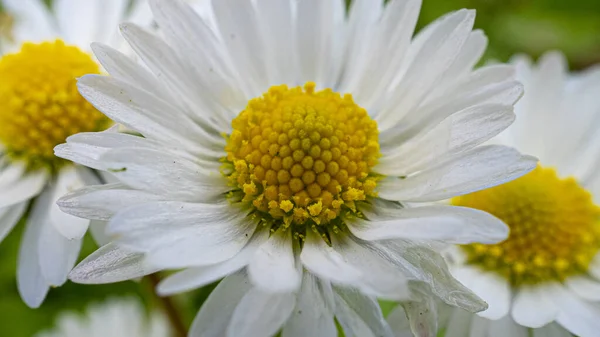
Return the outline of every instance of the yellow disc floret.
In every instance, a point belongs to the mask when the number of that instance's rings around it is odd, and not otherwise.
[[[56,145],[63,143],[68,136],[76,133],[90,131],[99,131],[109,126],[109,120],[84,99],[78,92],[76,86],[76,78],[89,73],[99,73],[99,67],[89,54],[83,52],[76,47],[66,45],[61,40],[39,44],[25,43],[19,52],[4,56],[0,61],[0,140],[6,154],[14,161],[22,161],[30,169],[48,168],[53,171],[66,162],[54,156],[53,149]]]
[[[469,262],[503,275],[514,285],[541,283],[549,281],[562,281],[572,275],[582,274],[586,272],[592,259],[600,251],[600,209],[593,203],[591,195],[572,178],[560,179],[553,169],[539,167],[526,176],[506,184],[496,187],[453,199],[453,204],[480,209],[492,214],[505,222],[510,227],[510,235],[508,239],[496,245],[475,244],[463,246]]]
[[[251,100],[247,106],[232,123],[233,129],[226,146],[227,160],[233,167],[229,176],[232,185],[243,192],[242,201],[251,203],[255,209],[266,215],[286,228],[293,225],[326,225],[338,218],[343,211],[355,212],[355,203],[374,195],[377,180],[370,172],[380,155],[377,124],[368,116],[367,111],[355,103],[351,95],[342,96],[329,89],[314,91],[315,83],[308,83],[303,87],[289,88],[285,85],[272,87],[261,97]]]

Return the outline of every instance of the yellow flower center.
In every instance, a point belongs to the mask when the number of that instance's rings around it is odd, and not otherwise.
[[[380,155],[377,123],[369,117],[366,110],[356,104],[350,94],[342,96],[330,89],[314,92],[315,83],[308,83],[303,87],[289,88],[285,85],[272,87],[261,97],[253,99],[232,123],[233,129],[226,146],[228,168],[224,171],[236,191],[231,194],[234,198],[251,203],[263,219],[275,229],[282,227],[286,229],[292,226],[295,234],[302,238],[308,225],[323,234],[330,229],[337,231],[342,223],[340,215],[346,212],[356,213],[355,203],[375,195],[376,178],[370,171]]]
[[[0,61],[0,140],[5,152],[11,160],[24,162],[29,169],[45,168],[55,170],[67,162],[54,156],[53,149],[56,145],[63,143],[68,136],[76,133],[90,131],[99,131],[107,127],[110,121],[83,98],[77,91],[76,78],[89,73],[99,73],[99,65],[87,54],[75,47],[66,45],[61,40],[36,44],[26,42],[18,53],[5,55]]]
[[[503,185],[452,199],[454,205],[470,207],[489,212],[505,222],[510,227],[510,235],[508,239],[496,245],[475,244],[462,246],[468,257],[468,262],[498,273],[507,278],[513,285],[532,284],[550,281],[562,281],[569,276],[585,273],[591,261],[600,249],[600,209],[593,203],[591,195],[572,178],[560,179],[553,169],[538,167],[534,171],[519,179]]]

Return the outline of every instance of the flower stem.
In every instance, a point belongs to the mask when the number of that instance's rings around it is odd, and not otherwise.
[[[161,280],[157,272],[153,274],[147,276],[147,277],[152,287],[152,293],[161,304],[164,310],[167,315],[173,329],[176,337],[187,337],[187,329],[182,317],[175,305],[170,297],[163,297],[159,296],[156,292],[156,288],[158,284]]]

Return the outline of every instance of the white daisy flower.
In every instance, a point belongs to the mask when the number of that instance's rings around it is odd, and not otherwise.
[[[64,313],[59,315],[56,323],[56,327],[50,330],[38,333],[35,337],[147,337],[169,337],[173,336],[168,321],[164,315],[156,310],[149,315],[143,306],[137,299],[129,298],[112,298],[102,303],[90,305],[84,314],[76,313]]]
[[[600,89],[600,71],[594,69],[577,74],[569,74],[563,55],[549,52],[535,66],[526,58],[517,58],[514,62],[518,70],[518,77],[525,85],[526,94],[516,107],[518,122],[495,140],[540,157],[540,166],[527,175],[504,185],[453,199],[454,205],[476,208],[490,213],[505,221],[512,231],[505,242],[494,245],[473,244],[464,246],[452,251],[453,273],[463,283],[489,303],[489,309],[474,317],[468,313],[457,312],[451,322],[458,329],[475,329],[471,336],[496,336],[498,332],[505,336],[509,325],[514,332],[509,336],[569,336],[567,330],[581,337],[597,336],[600,328],[600,209],[597,204],[600,198],[600,104],[597,93]],[[447,333],[451,336],[454,330],[449,329]]]
[[[76,88],[76,78],[89,73],[100,73],[100,66],[87,51],[91,42],[95,40],[108,42],[114,39],[107,29],[123,19],[128,1],[54,1],[52,12],[39,0],[3,0],[3,5],[12,22],[11,35],[3,38],[0,70],[0,241],[6,236],[31,206],[18,259],[18,289],[25,302],[32,307],[38,307],[45,297],[50,286],[59,286],[64,283],[78,256],[82,238],[90,221],[64,214],[55,204],[58,197],[89,182],[98,185],[98,181],[89,169],[77,167],[65,160],[54,156],[53,148],[71,134],[87,131],[100,131],[111,125],[110,121],[81,97]]]
[[[513,67],[499,65],[472,71],[487,43],[481,31],[472,31],[474,11],[462,10],[443,17],[412,38],[420,7],[419,0],[382,2],[356,0],[347,17],[343,0],[213,1],[205,21],[180,0],[157,0],[149,2],[165,41],[133,24],[122,24],[122,33],[150,72],[108,47],[97,48],[96,55],[112,77],[89,75],[79,80],[80,93],[111,119],[137,131],[145,137],[112,133],[80,133],[56,148],[56,155],[96,169],[111,172],[119,183],[85,188],[58,201],[64,211],[83,218],[110,221],[107,231],[117,240],[99,249],[72,271],[70,278],[79,283],[106,283],[139,277],[157,270],[184,269],[159,285],[161,294],[179,293],[225,278],[197,316],[191,336],[269,336],[283,328],[283,336],[335,336],[334,315],[349,336],[388,335],[389,331],[373,298],[396,300],[408,298],[408,280],[423,282],[428,290],[448,303],[474,311],[487,307],[451,277],[438,250],[451,243],[498,242],[507,236],[507,227],[498,219],[478,210],[449,206],[432,206],[427,203],[493,186],[520,176],[534,168],[537,160],[504,146],[478,146],[513,123],[513,105],[522,93],[522,86],[513,79]]]

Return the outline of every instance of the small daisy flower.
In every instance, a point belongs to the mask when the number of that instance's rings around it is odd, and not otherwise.
[[[111,125],[111,121],[86,101],[77,91],[76,78],[89,73],[100,73],[100,66],[87,51],[92,40],[111,41],[113,36],[107,33],[105,25],[111,26],[124,17],[127,1],[79,1],[55,1],[51,13],[40,0],[6,0],[1,2],[6,10],[4,19],[10,18],[12,27],[2,38],[2,57],[0,61],[0,241],[8,234],[25,213],[29,212],[18,260],[18,289],[27,306],[36,307],[43,301],[50,286],[59,286],[64,283],[78,256],[82,238],[90,221],[64,214],[55,204],[58,197],[87,183],[99,184],[91,171],[54,156],[53,148],[72,134],[87,131],[102,131]]]
[[[347,16],[343,0],[271,1],[215,0],[203,20],[181,0],[157,0],[149,2],[165,41],[133,24],[122,24],[122,34],[148,68],[141,67],[109,47],[97,48],[96,55],[112,77],[86,75],[77,84],[85,99],[109,117],[144,136],[110,133],[80,133],[56,148],[56,155],[114,175],[118,183],[84,188],[59,200],[62,210],[87,219],[109,221],[107,232],[115,239],[84,260],[69,277],[79,283],[105,283],[140,277],[158,270],[185,269],[164,280],[157,289],[164,295],[191,290],[225,277],[199,313],[190,333],[195,336],[270,336],[283,328],[283,336],[335,336],[334,315],[348,336],[390,335],[375,298],[398,300],[409,297],[408,283],[417,282],[447,303],[477,312],[487,306],[452,278],[438,250],[454,243],[494,243],[507,237],[507,227],[496,218],[476,209],[450,206],[430,206],[431,202],[493,186],[521,176],[535,167],[536,159],[502,146],[478,146],[513,123],[513,105],[522,93],[522,86],[513,79],[513,67],[502,65],[473,70],[487,44],[483,33],[472,30],[475,13],[464,9],[443,17],[412,38],[421,2],[356,0]]]
[[[600,72],[596,69],[569,75],[564,57],[557,53],[547,53],[535,66],[527,58],[517,58],[514,62],[518,70],[518,78],[525,84],[526,94],[516,107],[518,122],[494,140],[540,157],[540,164],[535,170],[519,179],[497,187],[452,199],[454,205],[479,209],[491,213],[504,221],[512,229],[507,240],[495,245],[474,244],[466,245],[452,251],[453,271],[457,278],[489,303],[489,309],[475,317],[463,312],[456,312],[450,322],[458,328],[466,325],[478,331],[470,336],[489,336],[511,326],[511,336],[529,336],[530,327],[534,336],[567,336],[569,331],[581,337],[597,336],[600,329],[600,235],[600,175],[598,169],[600,162],[600,101],[596,98],[600,87]]]
[[[134,299],[113,298],[101,303],[89,306],[84,314],[76,313],[64,313],[59,315],[56,323],[56,327],[50,330],[38,333],[35,337],[146,337],[172,337],[168,321],[162,313],[155,311],[148,315],[143,305],[138,300]]]

